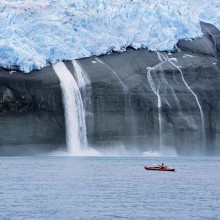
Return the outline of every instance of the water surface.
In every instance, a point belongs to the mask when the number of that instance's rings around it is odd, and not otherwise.
[[[49,219],[54,220],[59,219],[80,219],[84,220],[91,219],[136,219],[140,220],[153,219],[193,219],[197,220],[201,219],[220,220],[220,177],[219,173],[220,167],[220,158],[172,158],[114,157],[13,157],[9,158],[3,157],[0,160],[0,219],[38,219]],[[143,166],[162,163],[177,168],[175,172],[146,171]]]

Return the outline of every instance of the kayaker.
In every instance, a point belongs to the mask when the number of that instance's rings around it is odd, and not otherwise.
[[[160,168],[164,168],[165,167],[163,163],[160,165]]]

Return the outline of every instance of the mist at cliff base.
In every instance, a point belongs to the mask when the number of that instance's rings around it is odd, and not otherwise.
[[[170,148],[166,148],[166,151],[154,150],[141,150],[136,146],[131,147],[127,148],[123,145],[118,145],[116,146],[100,146],[95,148],[91,147],[86,148],[88,149],[83,149],[78,151],[73,154],[68,152],[67,149],[63,148],[53,151],[48,154],[50,156],[62,156],[83,157],[177,157],[178,155],[175,149]]]

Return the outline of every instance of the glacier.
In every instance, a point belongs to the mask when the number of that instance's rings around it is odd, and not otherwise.
[[[6,68],[19,70],[27,73],[33,70],[38,70],[50,64],[65,60],[70,60],[114,52],[125,51],[127,47],[140,48],[146,48],[150,50],[167,51],[172,51],[179,39],[193,39],[202,35],[200,25],[200,21],[211,23],[220,29],[220,3],[215,0],[148,0],[50,0],[1,0],[0,5],[0,66]]]

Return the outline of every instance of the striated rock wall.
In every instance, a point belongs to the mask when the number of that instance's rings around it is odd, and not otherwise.
[[[158,97],[153,91],[147,76],[147,68],[155,65],[161,62],[155,53],[146,52],[145,50],[134,51],[129,49],[126,53],[109,56],[104,56],[99,58],[103,63],[94,63],[96,58],[91,58],[79,61],[85,70],[89,73],[92,83],[93,120],[93,127],[88,134],[94,145],[118,145],[123,144],[127,147],[138,147],[144,150],[155,150],[160,148],[160,137],[161,139],[161,147],[165,149],[168,147],[172,149],[176,149],[179,154],[197,154],[201,152],[204,154],[214,154],[219,151],[220,125],[219,117],[220,109],[219,102],[220,90],[219,65],[216,61],[216,57],[200,54],[195,54],[191,52],[183,52],[171,55],[169,59],[173,58],[177,59],[176,65],[181,66],[181,70],[184,78],[191,90],[188,89],[183,80],[179,69],[171,65],[168,61],[164,62],[161,66],[151,73],[153,79],[159,90],[161,101],[161,108],[158,109]],[[196,99],[192,92],[195,94],[202,109],[204,128],[203,132],[202,128],[201,113]],[[159,122],[159,111],[161,116],[161,126]]]
[[[87,73],[92,83],[86,87],[87,92],[83,94],[84,103],[86,108],[87,135],[90,144],[95,147],[123,146],[128,149],[138,149],[142,151],[155,150],[174,150],[181,155],[196,155],[200,154],[211,155],[220,155],[220,101],[220,67],[219,63],[220,41],[220,31],[213,26],[205,23],[201,23],[204,37],[191,41],[179,41],[177,45],[181,51],[170,54],[151,52],[143,49],[139,50],[127,49],[127,52],[88,58],[79,60],[80,65]],[[65,143],[65,130],[61,91],[58,79],[50,66],[40,71],[29,74],[14,73],[1,69],[0,77],[0,155],[32,154],[38,151],[48,151],[56,149]],[[64,62],[73,75],[74,69],[71,62]]]
[[[59,85],[59,81],[51,67],[29,74],[18,73],[20,72],[7,71],[3,69],[0,70],[0,155],[7,155],[32,154],[50,151],[60,147],[65,143],[65,131],[63,111],[62,98],[61,89]]]
[[[220,32],[214,26],[205,23],[201,23],[204,37],[191,41],[180,41],[177,46],[182,50],[173,54],[150,52],[143,50],[135,51],[129,48],[126,53],[118,54],[108,55],[80,60],[80,63],[90,76],[92,85],[93,123],[93,129],[89,129],[88,136],[90,141],[95,145],[107,146],[110,145],[123,145],[127,148],[141,148],[141,150],[160,150],[175,149],[179,155],[196,155],[200,154],[211,155],[215,155],[220,153],[220,120],[219,122],[220,106],[219,100],[220,92],[220,83],[219,54]],[[154,86],[158,91],[160,97],[161,107],[158,109],[158,96],[153,89],[148,76],[148,69],[150,71]]]

